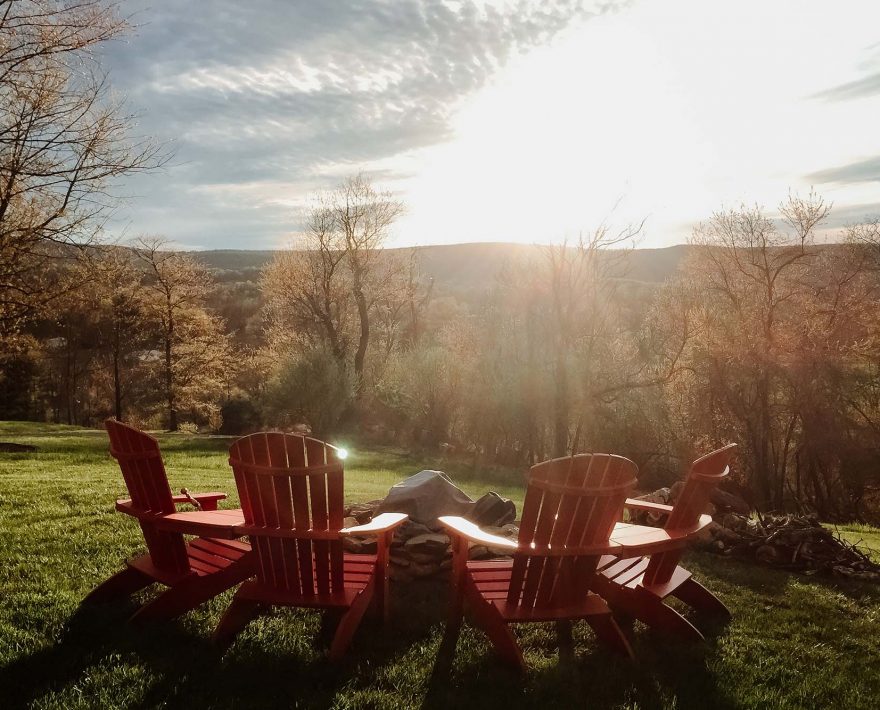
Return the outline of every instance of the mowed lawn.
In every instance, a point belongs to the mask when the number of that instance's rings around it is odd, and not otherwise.
[[[278,609],[252,623],[225,654],[213,647],[209,637],[230,597],[230,592],[173,623],[130,629],[124,620],[150,591],[130,602],[81,609],[78,602],[98,583],[120,569],[125,557],[144,551],[143,541],[135,521],[113,511],[114,500],[125,492],[102,431],[35,424],[0,423],[0,440],[39,446],[37,454],[0,454],[0,708],[147,707],[438,707],[619,707],[623,708],[820,707],[873,708],[880,702],[880,585],[807,578],[695,553],[686,560],[696,575],[731,607],[735,618],[728,626],[714,628],[703,645],[676,645],[636,624],[633,639],[638,661],[632,664],[603,652],[583,623],[575,626],[576,658],[559,662],[553,625],[516,626],[530,671],[519,679],[497,661],[484,635],[466,624],[452,654],[443,639],[446,592],[444,584],[420,583],[394,591],[394,621],[386,628],[370,618],[361,627],[345,662],[332,666],[324,657],[328,637],[317,612]],[[423,468],[443,468],[473,497],[491,488],[522,503],[521,474],[494,471],[478,476],[465,468],[391,451],[352,448],[346,467],[346,499],[363,500],[384,496],[391,484]],[[227,507],[237,506],[234,486],[225,456],[228,438],[161,435],[172,488],[228,491]],[[880,540],[877,530],[855,526],[845,534],[872,544]]]

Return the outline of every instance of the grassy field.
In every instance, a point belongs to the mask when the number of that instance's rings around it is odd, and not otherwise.
[[[552,625],[517,627],[530,669],[520,680],[497,661],[483,635],[466,624],[453,652],[442,641],[446,602],[444,585],[421,583],[395,592],[395,619],[388,629],[369,619],[360,629],[346,661],[335,667],[325,661],[326,638],[317,612],[278,610],[251,624],[228,651],[221,654],[210,644],[210,634],[230,596],[226,594],[174,623],[133,630],[124,623],[137,601],[80,610],[79,602],[93,586],[121,568],[123,558],[142,551],[143,541],[134,521],[113,511],[113,501],[125,492],[116,465],[107,455],[104,432],[44,425],[0,422],[0,440],[38,445],[37,454],[0,454],[0,708],[147,707],[558,707],[682,708],[735,707],[876,707],[880,693],[880,586],[819,580],[759,568],[696,553],[687,560],[694,573],[732,608],[734,621],[713,631],[704,645],[676,645],[636,624],[633,641],[639,661],[631,664],[605,654],[582,625],[576,626],[576,657],[559,661]],[[492,488],[521,502],[518,474],[510,472],[505,486],[498,471],[481,479],[463,468],[409,457],[394,450],[354,450],[346,468],[346,497],[355,501],[384,496],[390,484],[425,467],[445,469],[473,496]],[[237,503],[225,458],[226,438],[166,435],[161,437],[172,487],[230,492],[229,507]],[[850,525],[843,534],[880,548],[880,530]]]

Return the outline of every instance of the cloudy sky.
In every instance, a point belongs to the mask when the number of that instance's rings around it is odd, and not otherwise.
[[[112,227],[118,235],[162,234],[184,248],[275,248],[291,242],[310,194],[361,170],[406,201],[408,213],[395,227],[393,241],[399,245],[479,241],[551,242],[571,237],[604,221],[616,226],[646,219],[645,247],[685,242],[692,225],[719,207],[756,202],[772,209],[791,191],[805,193],[812,186],[836,206],[830,228],[880,214],[880,3],[875,0],[631,0],[627,2],[579,0],[207,0],[122,0],[121,8],[137,27],[130,37],[107,50],[106,63],[113,86],[139,114],[138,131],[170,143],[175,156],[165,171],[132,179],[122,187],[129,196]]]

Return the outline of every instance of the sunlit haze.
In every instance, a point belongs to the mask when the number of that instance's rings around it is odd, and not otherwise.
[[[645,220],[644,247],[685,242],[693,224],[721,206],[756,202],[772,208],[790,192],[815,189],[836,205],[830,228],[880,212],[880,35],[880,4],[875,2],[637,1],[599,12],[581,3],[545,3],[541,31],[518,21],[514,3],[476,3],[392,3],[353,31],[351,17],[340,18],[337,34],[331,9],[323,7],[319,24],[302,3],[284,8],[283,22],[317,25],[313,36],[266,41],[277,5],[249,4],[252,23],[228,56],[209,56],[209,38],[236,32],[229,15],[219,13],[197,25],[207,36],[192,45],[161,43],[174,14],[163,1],[148,7],[129,2],[142,26],[132,41],[109,56],[112,75],[142,114],[142,127],[174,144],[177,156],[164,175],[141,176],[130,185],[135,198],[117,215],[116,231],[161,233],[189,248],[272,248],[286,244],[298,229],[301,208],[310,194],[360,169],[400,196],[409,210],[393,231],[395,245],[491,241],[547,242],[570,238],[605,221],[616,226]],[[451,38],[461,24],[457,45],[443,39],[435,68],[426,33],[440,21]],[[368,36],[387,27],[389,52],[379,57]],[[507,31],[486,39],[479,34],[485,23],[498,21]],[[146,62],[157,47],[167,51],[159,64]],[[339,66],[345,40],[349,65]],[[176,25],[184,38],[197,28]],[[140,51],[143,61],[121,58]]]

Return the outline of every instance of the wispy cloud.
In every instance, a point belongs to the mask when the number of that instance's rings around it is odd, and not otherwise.
[[[834,207],[827,221],[823,226],[828,230],[833,230],[855,224],[861,224],[873,219],[880,218],[880,202],[873,202]],[[840,234],[833,234],[833,238],[839,239]]]
[[[815,94],[812,98],[829,101],[843,101],[864,98],[880,94],[880,42],[868,48],[868,57],[860,63],[859,68],[865,75],[855,80],[843,83],[829,88]]]
[[[847,183],[880,182],[880,155],[872,158],[816,172],[807,176],[808,180],[816,184],[837,183]]]
[[[441,142],[450,138],[450,118],[463,99],[483,87],[512,56],[546,42],[577,18],[607,10],[618,3],[580,0],[489,2],[443,2],[439,0],[343,0],[319,3],[314,0],[215,1],[207,5],[129,0],[121,8],[132,15],[139,30],[127,43],[115,46],[107,57],[113,81],[142,112],[140,131],[173,140],[178,161],[163,180],[142,177],[132,186],[143,197],[131,206],[132,229],[140,230],[139,221],[161,216],[178,228],[195,230],[182,236],[189,242],[201,238],[206,246],[227,243],[240,228],[265,236],[288,227],[293,215],[283,216],[280,204],[251,215],[248,221],[225,219],[234,211],[229,200],[254,198],[255,190],[195,192],[197,185],[256,185],[309,189],[337,164],[356,166]],[[141,204],[145,199],[163,203],[160,211]],[[143,225],[150,231],[164,231],[162,223]]]

